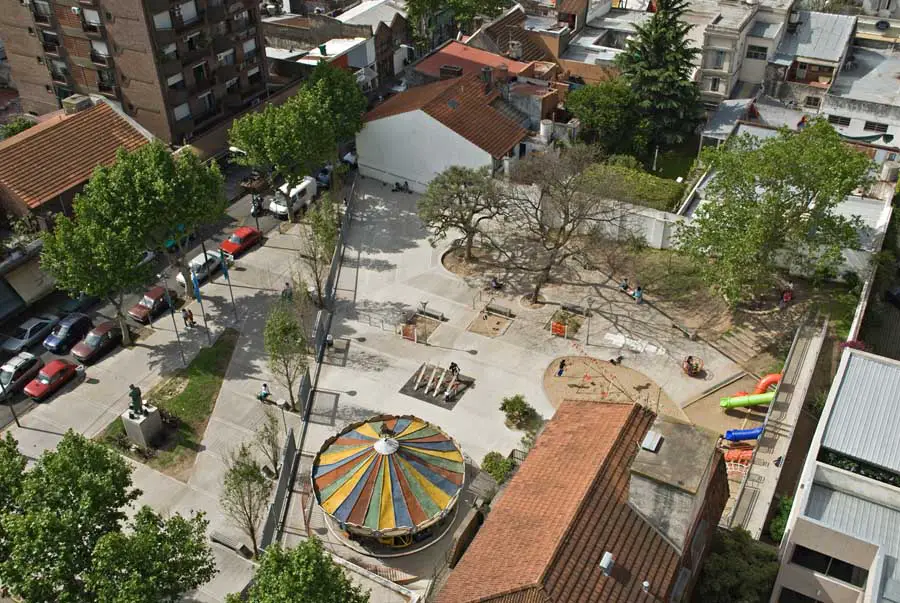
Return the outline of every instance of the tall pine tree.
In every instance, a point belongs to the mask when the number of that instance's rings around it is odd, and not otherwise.
[[[681,19],[687,7],[686,0],[656,0],[656,11],[647,24],[638,26],[636,34],[628,43],[624,52],[617,57],[617,65],[631,86],[641,112],[649,127],[652,144],[664,147],[679,143],[694,130],[701,118],[699,89],[691,77],[699,50],[690,46],[687,35],[692,26]]]

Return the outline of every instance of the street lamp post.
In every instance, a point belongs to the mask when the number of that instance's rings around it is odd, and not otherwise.
[[[162,279],[164,286],[164,291],[169,308],[171,317],[173,321],[173,329],[175,333],[182,361],[184,366],[187,366],[186,359],[177,326],[177,322],[175,316],[175,309],[173,301],[170,296],[169,292],[167,276],[167,272],[163,272],[157,275],[157,278]]]

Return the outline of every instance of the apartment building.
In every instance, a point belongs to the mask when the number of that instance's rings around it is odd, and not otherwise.
[[[256,102],[267,92],[258,4],[252,0],[188,0],[184,2],[165,0],[21,0],[9,3],[0,16],[0,36],[5,40],[14,82],[20,92],[23,110],[38,115],[59,109],[62,99],[74,94],[99,94],[121,104],[123,111],[157,137],[169,143],[183,144]]]
[[[888,603],[900,601],[900,456],[896,449],[896,434],[900,426],[900,416],[896,411],[896,402],[900,393],[900,362],[848,348],[844,353],[804,466],[780,549],[781,566],[770,603]]]

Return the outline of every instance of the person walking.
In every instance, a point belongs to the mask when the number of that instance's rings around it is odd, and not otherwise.
[[[449,370],[451,374],[451,375],[459,377],[458,376],[460,371],[459,367],[455,362],[451,362],[449,366]]]
[[[638,286],[635,290],[633,294],[633,298],[637,304],[642,304],[643,300],[643,294],[642,287]]]
[[[557,377],[562,377],[564,373],[567,363],[566,359],[561,359],[558,366]]]
[[[181,312],[182,317],[184,322],[185,328],[190,328],[190,321],[187,308],[183,308]]]
[[[285,283],[284,287],[281,293],[281,298],[286,301],[291,301],[293,292],[290,283],[286,282]]]
[[[194,319],[194,315],[190,309],[187,309],[187,313],[188,319],[189,322],[191,327],[195,327],[198,325],[197,324]]]

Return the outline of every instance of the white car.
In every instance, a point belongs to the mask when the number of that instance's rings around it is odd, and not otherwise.
[[[198,282],[201,283],[207,279],[220,268],[221,260],[217,252],[207,251],[205,255],[202,253],[191,259],[188,265],[190,272],[197,275]],[[187,286],[184,280],[183,274],[179,272],[176,277],[176,281],[183,286]]]
[[[298,185],[289,190],[287,183],[283,184],[275,195],[269,206],[269,211],[278,217],[285,218],[289,217],[289,212],[294,213],[310,205],[317,192],[317,184],[315,179],[307,175]],[[290,210],[287,208],[290,202]]]

